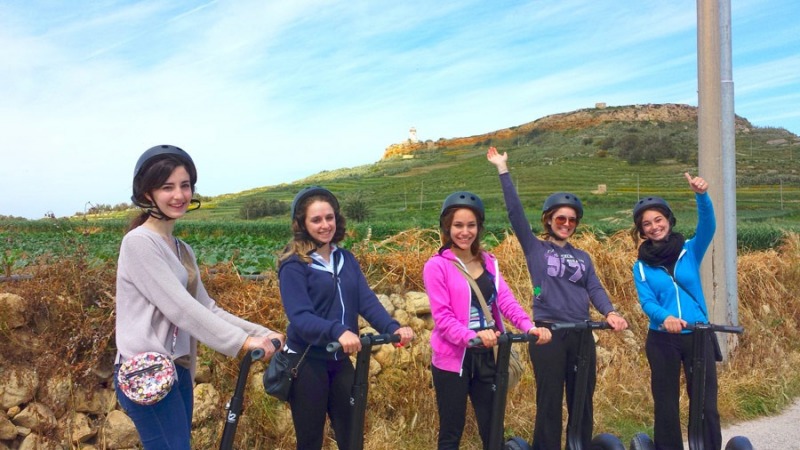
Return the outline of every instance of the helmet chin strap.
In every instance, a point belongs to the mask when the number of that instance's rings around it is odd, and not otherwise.
[[[156,204],[146,209],[146,213],[151,217],[158,220],[175,220],[175,218],[170,217],[160,210]]]
[[[162,211],[160,209],[156,204],[152,204],[150,207],[146,208],[146,211],[149,216],[154,218],[158,220],[176,220],[176,218],[171,217]],[[192,199],[190,202],[190,206],[187,210],[187,212],[196,210],[200,208],[201,204],[200,200]]]

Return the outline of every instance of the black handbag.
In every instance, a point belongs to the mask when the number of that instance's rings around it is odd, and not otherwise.
[[[277,352],[271,359],[267,369],[264,373],[263,378],[264,389],[270,395],[282,401],[288,401],[293,380],[297,378],[298,370],[310,347],[309,345],[301,356],[297,359],[298,354],[285,351]],[[294,363],[295,359],[298,362]]]
[[[276,353],[270,360],[268,367],[263,376],[263,383],[265,391],[270,395],[282,401],[288,401],[290,394],[292,383],[297,377],[300,366],[311,346],[310,343],[295,364],[293,360],[297,359],[298,353],[290,353],[286,350]],[[338,287],[338,269],[340,254],[334,251],[333,258],[334,276],[333,297],[326,307],[325,312],[318,316],[325,317],[329,311],[335,298]]]

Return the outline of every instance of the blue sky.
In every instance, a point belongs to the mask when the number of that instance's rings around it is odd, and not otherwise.
[[[139,155],[152,145],[166,143],[181,146],[194,157],[199,172],[198,193],[216,195],[293,181],[320,171],[377,162],[388,145],[405,140],[412,125],[422,140],[468,136],[530,122],[543,116],[591,107],[597,102],[618,105],[653,103],[697,103],[696,2],[683,0],[441,1],[274,1],[77,1],[1,0],[0,9],[0,214],[38,218],[50,211],[60,217],[84,210],[89,204],[129,202],[133,166]],[[800,4],[795,0],[732,0],[733,66],[736,112],[758,126],[778,126],[800,134]]]

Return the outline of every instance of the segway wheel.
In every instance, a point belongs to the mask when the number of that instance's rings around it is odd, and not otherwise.
[[[624,444],[620,440],[620,439],[613,435],[608,433],[603,433],[597,435],[592,439],[590,447],[591,450],[625,450]]]
[[[532,448],[529,443],[520,437],[513,437],[505,442],[503,449],[506,450],[531,450]]]
[[[638,433],[634,435],[630,442],[630,450],[655,450],[655,446],[654,443],[648,435],[644,433]]]
[[[753,450],[753,447],[749,439],[743,436],[735,436],[729,440],[726,446],[725,445],[725,450]]]

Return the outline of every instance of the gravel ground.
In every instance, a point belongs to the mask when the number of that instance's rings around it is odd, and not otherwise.
[[[748,438],[756,450],[800,450],[800,398],[779,415],[761,418],[728,426],[722,429],[723,448],[730,438],[737,436],[744,436]],[[684,444],[687,449],[688,444]]]

